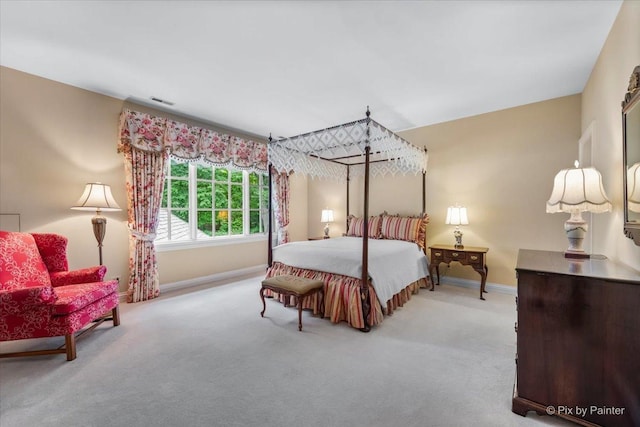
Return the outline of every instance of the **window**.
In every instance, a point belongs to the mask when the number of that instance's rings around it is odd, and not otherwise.
[[[168,165],[159,217],[156,242],[185,242],[202,241],[209,242],[223,238],[248,236],[266,233],[268,214],[268,175],[195,163],[183,163],[171,159]]]

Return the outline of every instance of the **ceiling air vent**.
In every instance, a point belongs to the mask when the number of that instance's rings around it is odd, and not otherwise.
[[[173,106],[174,104],[174,102],[169,101],[165,100],[155,97],[152,96],[150,99],[153,101],[164,104],[169,106]]]

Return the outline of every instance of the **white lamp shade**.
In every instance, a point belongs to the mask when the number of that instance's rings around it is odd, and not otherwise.
[[[120,211],[121,209],[116,202],[112,195],[110,187],[111,186],[100,183],[87,183],[82,195],[71,209],[82,210],[87,210]]]
[[[324,209],[326,210],[322,210],[321,218],[321,222],[326,223],[335,221],[334,220],[333,211],[329,209]]]
[[[467,209],[464,207],[455,206],[447,207],[447,213],[446,220],[445,224],[450,225],[469,225],[467,214]]]
[[[598,213],[611,211],[611,204],[607,197],[602,184],[602,178],[599,172],[593,167],[585,168],[564,169],[557,173],[554,179],[554,184],[551,196],[546,205],[546,213],[569,212],[582,212],[586,211]]]
[[[628,207],[631,211],[640,213],[640,161],[631,166],[627,171],[627,197]]]

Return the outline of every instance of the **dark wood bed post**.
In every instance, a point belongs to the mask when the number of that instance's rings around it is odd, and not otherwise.
[[[422,214],[424,215],[426,212],[426,170],[423,170],[422,175]],[[427,148],[425,147],[423,152],[427,153]]]
[[[426,198],[425,194],[426,188],[426,172],[422,172],[422,214],[426,213]]]
[[[371,309],[371,305],[369,302],[369,287],[368,264],[368,230],[369,208],[369,177],[370,155],[371,148],[369,139],[370,135],[369,125],[370,123],[370,113],[368,105],[366,115],[367,119],[366,124],[367,125],[366,132],[364,185],[363,234],[362,265],[362,280],[361,293],[364,327],[360,329],[363,332],[369,332],[371,328],[368,319]]]
[[[270,162],[268,162],[268,174],[269,190],[268,211],[269,209],[268,218],[268,267],[272,267],[273,257],[272,251],[273,247],[272,236],[273,226],[272,222],[273,212],[273,205],[272,196],[273,192],[272,185],[272,167]],[[273,142],[272,141],[272,137],[270,133],[269,139],[269,143]]]

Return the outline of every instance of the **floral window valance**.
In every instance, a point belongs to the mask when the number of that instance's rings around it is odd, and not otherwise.
[[[153,152],[160,152],[165,150],[175,158],[186,161],[195,161],[200,160],[216,166],[253,170],[262,173],[267,173],[267,147],[265,143],[242,139],[235,136],[219,133],[210,129],[193,126],[166,118],[153,116],[149,114],[125,109],[121,114],[120,120],[118,152],[122,152],[129,146],[138,150]]]

